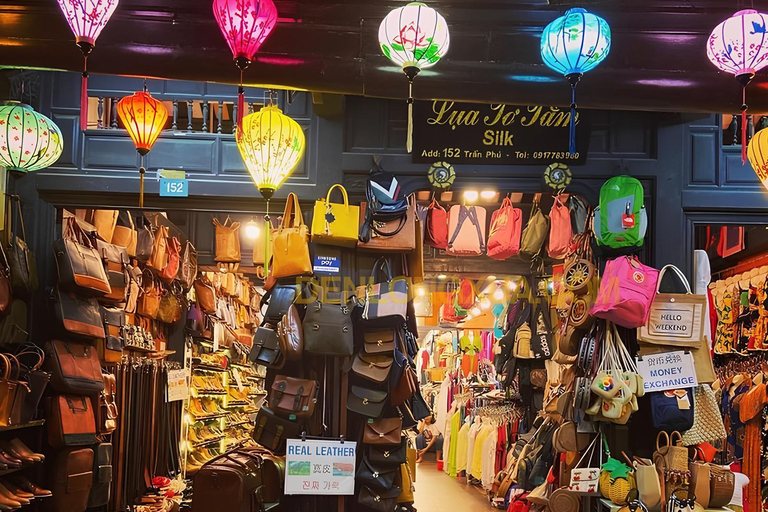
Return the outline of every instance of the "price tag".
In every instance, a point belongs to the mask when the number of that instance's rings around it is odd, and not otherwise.
[[[240,391],[243,391],[244,387],[241,374],[237,368],[233,368],[232,373],[235,379],[237,385]]]
[[[184,368],[177,370],[169,370],[167,377],[167,401],[170,402],[182,400],[186,399],[189,393],[187,379],[187,372]]]

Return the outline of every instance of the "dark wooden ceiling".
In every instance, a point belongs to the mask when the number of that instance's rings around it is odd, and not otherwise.
[[[705,56],[705,40],[714,26],[742,7],[768,11],[768,1],[718,0],[588,0],[579,4],[607,19],[614,35],[610,55],[599,67],[585,75],[578,89],[579,106],[595,108],[709,112],[737,112],[741,103],[739,86],[731,76],[717,71]],[[567,83],[540,62],[539,41],[542,28],[573,4],[557,0],[440,0],[427,3],[444,14],[450,28],[451,46],[446,58],[416,79],[415,96],[421,98],[525,104],[567,105],[570,99]],[[400,71],[379,53],[377,38],[378,25],[389,10],[406,3],[380,0],[277,0],[281,20],[244,77],[248,85],[270,85],[323,92],[397,98],[405,97],[408,86]],[[88,64],[92,72],[228,83],[237,83],[238,73],[211,13],[211,0],[123,0],[99,40]],[[55,0],[1,0],[0,5],[0,66],[82,70],[82,59]],[[748,102],[753,112],[768,112],[768,71],[759,73],[748,92]]]

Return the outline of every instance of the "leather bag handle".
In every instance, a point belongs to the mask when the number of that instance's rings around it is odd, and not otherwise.
[[[664,455],[671,445],[671,440],[669,434],[665,431],[661,431],[657,434],[656,443],[656,451]],[[663,433],[666,438],[666,444],[664,447],[666,451],[662,452],[662,448],[660,445],[660,441]]]
[[[333,190],[337,189],[341,191],[343,198],[343,204],[348,211],[349,207],[348,193],[343,185],[337,183],[331,186],[326,196],[326,204],[330,204],[330,197]]]
[[[39,370],[42,366],[45,360],[45,354],[43,350],[39,347],[31,344],[23,345],[16,354],[17,359],[25,355],[32,355],[36,356],[38,361],[31,367],[24,365],[27,371],[35,371]]]
[[[378,270],[383,270],[387,281],[392,281],[393,277],[390,260],[386,257],[381,257],[376,260],[373,266],[370,277],[375,281]]]
[[[302,215],[298,198],[295,193],[291,192],[288,196],[285,207],[282,221],[278,231],[288,228],[291,228],[300,226],[304,224],[303,217]]]
[[[3,368],[2,375],[0,375],[0,381],[9,381],[10,374],[11,370],[10,362],[5,354],[0,353],[0,360],[3,364]]]

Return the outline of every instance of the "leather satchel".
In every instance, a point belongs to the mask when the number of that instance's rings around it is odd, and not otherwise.
[[[91,396],[97,395],[103,390],[104,386],[99,359],[95,348],[84,343],[71,341],[51,340],[45,345],[46,361],[46,368],[52,373],[51,385],[56,392],[66,394],[75,394]]]
[[[365,331],[363,334],[363,349],[366,354],[392,354],[395,348],[396,329],[385,329],[383,330],[377,330]]]
[[[377,467],[397,467],[407,462],[407,440],[401,439],[397,448],[387,445],[381,444],[381,445],[366,443],[370,445],[367,454],[368,460]]]
[[[271,387],[271,391],[269,397],[269,403],[271,408],[275,414],[291,419],[300,418],[306,418],[312,416],[315,407],[317,388],[317,381],[306,379],[299,379],[281,375],[277,375]]]
[[[111,290],[106,272],[100,255],[94,243],[80,225],[75,217],[68,217],[64,222],[62,238],[54,242],[53,246],[59,278],[58,285],[63,289],[76,293],[93,296],[101,296],[110,294]]]
[[[372,421],[367,422],[364,427],[363,438],[363,444],[382,446],[393,446],[401,444],[402,419],[398,417],[392,418],[382,418]]]
[[[285,453],[286,440],[290,438],[298,438],[300,433],[299,424],[287,419],[281,418],[273,413],[269,408],[262,406],[258,411],[252,436],[257,443],[275,453]]]
[[[277,326],[277,333],[282,346],[285,347],[285,356],[288,361],[297,361],[301,359],[304,344],[303,337],[303,326],[297,308],[292,304],[289,309]]]
[[[406,214],[391,220],[367,220],[369,206],[367,202],[362,202],[360,206],[360,230],[361,236],[357,247],[362,251],[383,252],[412,252],[416,246],[416,209],[415,202],[409,198]],[[364,234],[368,230],[370,238],[366,241]]]
[[[224,223],[220,223],[218,219],[214,218],[213,223],[215,227],[215,261],[226,263],[239,263],[241,260],[241,253],[239,233],[240,226],[240,222],[233,222],[228,216]]]
[[[412,398],[418,387],[416,374],[414,369],[406,360],[405,365],[400,373],[400,377],[393,386],[392,377],[398,369],[397,363],[393,364],[394,369],[390,375],[390,405],[397,406]],[[397,356],[400,352],[396,352],[396,357],[395,361],[397,361]]]
[[[50,373],[42,370],[45,359],[45,354],[43,349],[33,344],[29,344],[22,347],[16,354],[21,367],[21,377],[27,382],[29,389],[24,403],[22,407],[21,416],[19,423],[24,424],[31,422],[36,416],[40,401],[51,377]]]
[[[93,210],[90,218],[90,222],[95,227],[99,237],[108,243],[112,243],[112,239],[117,222],[119,211],[117,210],[99,210]]]
[[[262,364],[270,368],[277,369],[281,369],[285,363],[285,356],[280,344],[278,336],[274,329],[270,325],[265,325],[258,328],[254,336],[254,345],[249,355],[250,361],[258,364]]]
[[[21,204],[20,196],[7,194],[6,212],[5,243],[7,248],[6,253],[9,259],[11,282],[14,295],[21,297],[28,297],[38,289],[39,284],[36,260],[34,253],[29,248],[26,241],[26,236]],[[13,203],[17,214],[13,214]]]
[[[352,365],[352,371],[359,376],[379,384],[386,382],[389,376],[393,363],[393,358],[388,355],[370,355],[362,353],[358,353],[355,358]]]
[[[51,508],[52,512],[81,512],[88,507],[89,494],[93,484],[94,477],[93,473],[94,453],[91,448],[69,448],[57,452],[53,464],[51,483],[52,499]]]
[[[352,385],[347,400],[347,409],[362,416],[370,418],[380,418],[387,403],[388,396],[387,392],[373,389],[369,389]]]
[[[3,369],[0,375],[0,426],[9,426],[11,423],[11,418],[18,382],[12,378],[12,368],[10,360],[4,354],[0,354],[0,359]]]
[[[394,278],[389,258],[382,257],[375,262],[371,272],[371,281],[377,283],[371,285],[358,287],[357,295],[365,300],[361,319],[369,326],[400,326],[405,322],[408,315],[409,287],[406,278]],[[383,270],[383,274],[377,273]]]
[[[197,305],[205,314],[216,314],[217,310],[216,303],[216,293],[213,286],[210,281],[205,275],[201,275],[194,282],[195,293]]]
[[[272,241],[272,269],[271,274],[277,279],[295,276],[312,275],[312,267],[309,249],[309,228],[304,222],[298,199],[295,193],[290,193],[287,200],[281,223]]]
[[[151,254],[149,259],[146,263],[147,267],[160,274],[164,270],[168,263],[168,227],[161,225],[156,227]]]
[[[90,445],[96,443],[96,430],[94,414],[90,399],[86,396],[72,395],[56,395],[47,399],[46,417],[47,421],[48,442],[52,447],[77,446]]]
[[[130,262],[126,249],[117,245],[107,243],[97,238],[96,245],[105,267],[110,288],[110,292],[101,298],[101,300],[118,303],[125,302],[129,278],[126,270]]]
[[[401,486],[393,485],[387,490],[380,490],[367,486],[363,485],[358,495],[358,504],[367,507],[375,512],[390,512],[395,509],[397,499],[401,492]]]
[[[292,285],[276,284],[261,300],[262,306],[265,301],[268,303],[264,318],[270,324],[275,325],[282,320],[283,316],[287,313],[289,308],[294,302],[299,295],[301,288],[297,285]]]
[[[113,433],[117,426],[118,410],[115,399],[116,393],[116,380],[115,375],[108,373],[103,373],[102,376],[104,384],[104,389],[100,392],[97,403],[97,426],[99,435],[108,435]]]
[[[308,305],[303,323],[304,349],[310,353],[343,357],[352,355],[354,351],[354,336],[352,320],[352,314],[353,304],[352,299],[344,303],[333,304],[321,302],[318,294],[318,300]]]
[[[111,443],[100,443],[94,446],[93,483],[90,492],[88,502],[88,508],[101,507],[106,505],[109,501],[113,470],[112,464],[113,448]]]
[[[134,226],[133,219],[130,212],[124,211],[119,213],[116,226],[115,226],[111,242],[114,245],[125,248],[128,255],[132,257],[136,256],[137,232]]]
[[[356,480],[364,485],[373,489],[386,490],[391,489],[394,484],[395,478],[398,473],[399,468],[374,467],[364,456],[362,462],[357,472]]]
[[[140,217],[141,225],[138,230],[136,249],[136,258],[142,263],[146,264],[152,255],[153,251],[155,236],[151,223],[143,215]]]
[[[162,292],[162,285],[152,272],[145,268],[142,274],[142,284],[140,296],[138,300],[137,313],[142,316],[153,319],[157,318],[159,313],[159,309]]]
[[[92,339],[104,337],[104,330],[101,313],[98,303],[95,298],[82,297],[54,288],[55,313],[56,317],[68,334],[79,339]]]
[[[311,238],[313,243],[350,247],[355,247],[358,240],[359,207],[355,205],[350,205],[346,189],[340,184],[334,184],[328,191],[326,198],[318,199],[315,204],[313,213]],[[343,203],[332,203],[329,196],[338,187],[343,197]]]
[[[184,290],[188,290],[192,287],[198,272],[198,253],[197,251],[191,242],[187,241],[181,256],[181,261],[176,279],[180,281]]]
[[[159,276],[165,283],[170,283],[176,279],[180,267],[181,253],[181,245],[179,241],[176,237],[169,237],[167,240],[167,259],[165,267],[159,272]]]

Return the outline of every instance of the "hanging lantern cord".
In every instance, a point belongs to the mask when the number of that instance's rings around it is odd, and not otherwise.
[[[576,123],[577,109],[575,92],[577,84],[578,84],[582,75],[578,73],[574,73],[566,76],[571,86],[570,122],[569,125],[569,153],[574,156],[576,152],[576,143],[575,139],[576,135]]]
[[[742,87],[742,95],[741,116],[741,138],[742,154],[741,158],[742,160],[742,164],[746,163],[747,159],[747,114],[748,106],[746,103],[746,87],[744,84]]]
[[[80,118],[81,130],[84,131],[87,129],[88,115],[88,80],[87,61],[88,55],[84,54],[84,69],[82,73],[81,88],[81,107]]]
[[[267,197],[266,202],[266,212],[264,217],[265,223],[265,270],[264,268],[265,283],[269,275],[270,259],[271,258],[270,249],[271,222],[269,214],[269,200]]]
[[[414,65],[408,65],[403,68],[403,71],[407,78],[409,83],[408,98],[407,102],[408,108],[408,120],[406,149],[408,153],[412,153],[413,125],[413,105],[414,101],[412,92],[413,88],[413,81],[420,71],[420,68]]]
[[[140,176],[140,186],[139,203],[139,207],[142,208],[144,207],[144,183],[146,170],[144,164],[144,155],[140,156],[141,161],[139,170]]]

